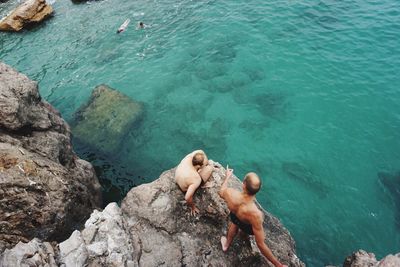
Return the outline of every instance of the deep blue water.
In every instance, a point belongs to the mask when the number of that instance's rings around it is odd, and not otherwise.
[[[175,166],[184,155],[194,149],[203,148],[213,160],[232,166],[239,177],[252,170],[260,174],[265,184],[258,198],[265,208],[280,218],[296,239],[299,257],[310,266],[339,265],[348,254],[360,247],[381,257],[400,250],[400,182],[391,181],[400,168],[400,2],[396,0],[367,1],[142,1],[105,0],[76,5],[69,1],[58,1],[53,4],[55,15],[37,27],[18,33],[0,33],[0,59],[39,82],[41,94],[70,122],[74,112],[85,102],[96,85],[104,83],[145,104],[145,115],[140,125],[123,140],[124,148],[116,155],[97,156],[78,143],[76,150],[97,165],[101,177],[125,188],[156,179],[162,171]],[[132,20],[126,32],[118,35],[114,32],[127,17]],[[0,4],[0,15],[5,14],[15,2]],[[144,21],[149,27],[144,30],[135,30],[137,21]]]

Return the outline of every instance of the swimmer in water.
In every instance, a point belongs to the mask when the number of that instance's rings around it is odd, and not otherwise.
[[[148,26],[143,23],[144,22],[139,22],[136,28],[137,30],[139,29],[143,29]]]
[[[125,31],[130,22],[130,19],[126,19],[124,23],[121,25],[117,31],[117,33],[121,33],[121,32]]]

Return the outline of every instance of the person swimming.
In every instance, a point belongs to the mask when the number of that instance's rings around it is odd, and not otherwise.
[[[124,23],[121,25],[117,31],[117,33],[121,33],[121,32],[125,31],[130,22],[130,19],[126,19]]]
[[[144,24],[141,20],[137,25],[136,30],[143,29],[147,28],[148,25]]]

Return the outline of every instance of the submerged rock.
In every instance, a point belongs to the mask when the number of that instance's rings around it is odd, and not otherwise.
[[[400,266],[400,253],[393,255],[390,254],[379,261],[377,261],[374,254],[372,253],[366,253],[368,252],[362,250],[358,250],[351,255],[346,258],[343,264],[343,267],[396,267]]]
[[[385,191],[388,191],[396,208],[396,214],[395,219],[396,217],[396,225],[400,230],[400,172],[393,174],[382,172],[378,172],[378,177],[380,181],[384,187]]]
[[[329,192],[329,188],[320,180],[318,178],[311,170],[299,163],[293,162],[282,162],[282,168],[283,172],[287,174],[290,177],[300,182],[309,188],[315,193],[322,197],[322,198],[326,197]]]
[[[143,113],[143,104],[132,100],[127,96],[105,85],[99,85],[94,90],[88,103],[79,109],[75,115],[75,120],[72,125],[72,131],[74,136],[79,141],[106,154],[112,154],[120,150],[125,137],[136,123],[140,120]]]
[[[7,31],[20,31],[24,27],[29,24],[40,22],[52,14],[53,8],[48,4],[47,4],[45,0],[27,0],[19,6],[7,16],[0,21],[0,30]]]
[[[69,127],[52,106],[41,99],[38,90],[37,84],[24,75],[19,73],[7,65],[0,62],[0,207],[0,249],[14,245],[20,241],[27,241],[35,237],[45,240],[61,240],[71,233],[71,229],[84,221],[93,209],[101,205],[101,197],[100,186],[92,166],[87,162],[78,158],[75,154],[71,146]]]

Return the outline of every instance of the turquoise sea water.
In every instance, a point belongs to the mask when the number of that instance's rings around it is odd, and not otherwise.
[[[20,33],[0,33],[0,59],[39,82],[41,94],[69,120],[78,107],[85,102],[96,85],[104,83],[145,104],[146,113],[141,124],[124,141],[124,149],[117,155],[108,155],[106,160],[95,156],[84,147],[76,147],[80,154],[94,162],[104,177],[117,185],[126,187],[155,179],[162,171],[175,166],[184,155],[194,149],[202,148],[215,160],[233,167],[240,178],[251,169],[260,174],[265,184],[258,198],[265,208],[280,218],[295,238],[299,256],[310,266],[341,264],[345,256],[360,247],[379,256],[400,251],[399,202],[392,188],[385,187],[378,177],[378,172],[397,173],[400,169],[400,3],[396,0],[368,1],[259,1],[125,1],[109,0],[77,5],[65,0],[54,2],[55,16],[38,26]],[[127,17],[132,21],[126,32],[117,36],[116,31]],[[0,15],[5,14],[15,2],[0,4]],[[150,26],[140,31],[135,30],[138,20]]]

